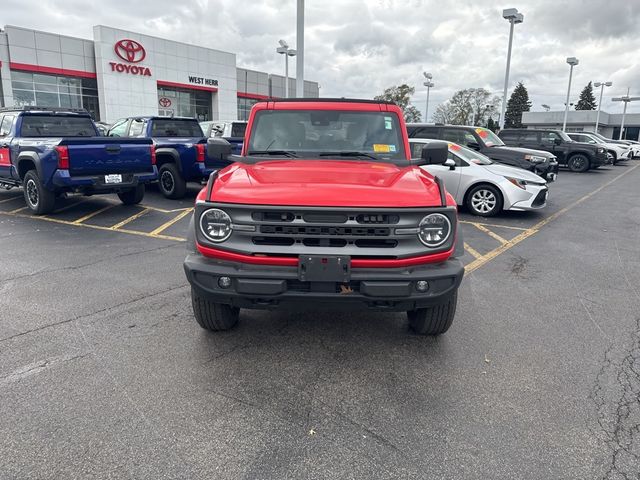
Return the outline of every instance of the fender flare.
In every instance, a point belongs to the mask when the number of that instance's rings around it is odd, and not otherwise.
[[[183,173],[181,158],[178,152],[175,148],[167,147],[160,147],[155,150],[156,154],[156,158],[163,156],[171,156],[178,169],[181,174]]]
[[[40,158],[36,152],[26,151],[28,152],[20,152],[14,168],[16,169],[16,176],[22,180],[19,174],[20,170],[20,165],[26,161],[30,161],[33,162],[36,168],[36,171],[41,180],[44,181],[43,172],[42,162]]]

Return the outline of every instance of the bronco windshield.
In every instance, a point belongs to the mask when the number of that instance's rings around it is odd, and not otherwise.
[[[395,114],[387,112],[320,110],[261,110],[256,113],[247,150],[248,155],[280,155],[293,158],[344,158],[386,161],[405,160],[406,156],[399,120]]]

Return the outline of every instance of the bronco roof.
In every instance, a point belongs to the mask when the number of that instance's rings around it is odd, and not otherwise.
[[[383,104],[396,105],[395,102],[388,101],[384,100],[364,99],[335,98],[315,98],[306,97],[302,98],[270,98],[263,101],[272,102],[316,102],[331,103],[335,102],[344,103],[358,103],[379,104]]]

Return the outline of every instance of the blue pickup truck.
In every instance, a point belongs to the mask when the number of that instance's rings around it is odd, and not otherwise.
[[[125,118],[113,123],[106,136],[115,137],[130,137],[151,139],[155,145],[158,171],[158,183],[160,190],[165,197],[172,199],[178,199],[186,196],[187,182],[191,181],[201,183],[205,181],[212,171],[221,167],[211,163],[206,154],[206,140],[201,128],[196,119],[187,117],[165,117],[145,116]]]
[[[26,203],[29,209],[37,215],[49,213],[54,209],[56,197],[66,193],[78,193],[89,195],[104,193],[117,193],[123,204],[137,204],[144,198],[145,184],[157,180],[154,146],[151,141],[144,139],[113,139],[101,137],[88,112],[81,110],[56,109],[32,107],[0,108],[0,186],[8,189],[22,186]]]

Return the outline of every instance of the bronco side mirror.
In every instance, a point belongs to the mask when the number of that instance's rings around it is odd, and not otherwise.
[[[229,161],[228,157],[232,154],[232,145],[226,140],[222,138],[218,137],[212,137],[207,140],[207,155],[210,160],[221,162],[227,162]]]
[[[448,143],[440,141],[435,141],[426,144],[423,148],[421,153],[421,157],[417,165],[442,165],[447,161],[448,155]]]

